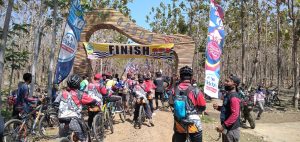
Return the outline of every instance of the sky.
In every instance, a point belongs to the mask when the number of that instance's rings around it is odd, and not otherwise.
[[[146,15],[148,15],[151,10],[152,7],[158,7],[161,2],[164,2],[166,4],[171,3],[171,0],[134,0],[133,2],[128,4],[129,7],[131,11],[131,15],[134,20],[136,20],[137,25],[138,25],[146,29],[150,29],[150,27],[148,23],[146,23]]]

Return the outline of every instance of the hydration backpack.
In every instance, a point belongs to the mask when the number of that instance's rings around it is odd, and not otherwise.
[[[191,86],[184,90],[179,90],[177,86],[175,89],[175,96],[173,102],[174,100],[174,116],[180,121],[187,118],[188,115],[192,109],[193,105],[189,105],[193,103],[191,101],[188,97],[188,94],[195,89]]]
[[[81,104],[82,96],[82,92],[78,91],[76,92],[78,100],[80,101],[80,105],[77,105],[73,99],[71,92],[65,91],[63,91],[61,95],[61,98],[59,104],[59,109],[58,118],[69,118],[76,117],[80,118],[81,116],[82,105]],[[65,95],[67,96],[64,96]]]
[[[17,103],[17,99],[18,89],[17,89],[13,91],[12,91],[8,97],[7,100],[8,105],[11,106],[15,105]]]
[[[106,94],[102,94],[99,92],[98,91],[96,88],[96,85],[94,84],[89,84],[88,89],[88,95],[92,98],[98,101],[98,102],[102,102],[102,95],[104,95]],[[99,87],[102,88],[100,87],[105,87],[100,85]]]

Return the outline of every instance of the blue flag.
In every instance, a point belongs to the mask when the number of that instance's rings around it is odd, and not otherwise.
[[[58,60],[56,68],[56,71],[54,83],[57,84],[61,83],[69,74],[72,68],[79,41],[80,41],[80,35],[82,30],[85,25],[85,23],[83,15],[83,9],[82,9],[80,4],[80,0],[73,0],[70,8],[69,15],[67,19],[67,21],[61,44],[61,47],[59,53]]]

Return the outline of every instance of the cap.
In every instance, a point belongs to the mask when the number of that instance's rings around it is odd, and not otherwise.
[[[101,79],[102,77],[103,76],[99,73],[97,73],[96,75],[95,73],[94,79]]]
[[[237,84],[237,87],[240,83],[240,79],[236,76],[232,74],[231,74],[229,78],[232,80],[233,80],[234,83]]]

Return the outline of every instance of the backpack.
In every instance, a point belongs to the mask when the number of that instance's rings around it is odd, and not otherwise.
[[[88,92],[87,90],[89,96],[94,99],[98,101],[98,102],[102,102],[102,95],[104,95],[97,91],[99,90],[96,89],[96,85],[95,84],[91,84],[93,85],[92,88],[88,88]],[[101,89],[101,84],[100,87]]]
[[[9,106],[13,106],[17,103],[17,99],[18,89],[17,89],[13,91],[12,91],[8,97],[7,100],[7,102]]]
[[[77,105],[73,99],[72,96],[71,92],[65,91],[63,91],[61,95],[62,95],[59,104],[59,109],[58,118],[69,118],[76,117],[80,118],[81,116],[82,105],[77,106]],[[82,97],[83,93],[81,91],[77,91],[77,97],[81,104]],[[63,93],[67,92],[67,97],[65,98],[63,97]]]
[[[179,90],[177,85],[177,87],[175,89],[175,95],[173,100],[174,102],[174,116],[180,121],[187,118],[187,117],[191,112],[192,109],[193,111],[194,105],[190,105],[192,104],[191,100],[188,97],[188,95],[190,92],[195,90],[193,86],[188,87],[186,90]],[[196,95],[194,91],[194,96],[196,99]]]

